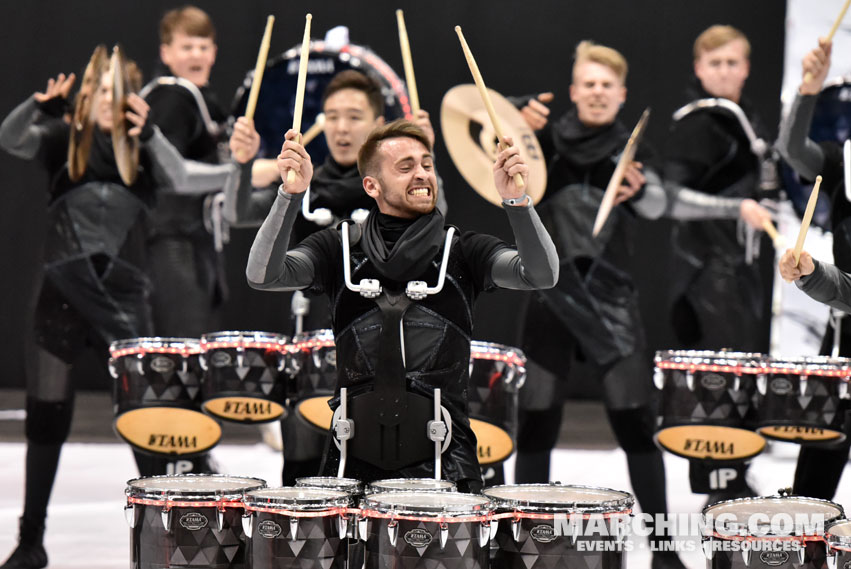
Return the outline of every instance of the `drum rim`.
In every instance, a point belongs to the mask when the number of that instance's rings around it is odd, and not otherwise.
[[[495,352],[503,355],[514,354],[525,364],[527,360],[525,353],[519,348],[510,346],[503,344],[477,340],[471,340],[470,344],[471,358],[473,358],[473,353],[482,353]]]
[[[494,508],[493,501],[481,494],[472,494],[457,492],[414,491],[416,492],[383,492],[367,494],[361,502],[361,509],[365,511],[372,511],[384,514],[393,514],[403,516],[428,517],[462,517],[482,515],[486,516],[493,512]],[[452,504],[434,505],[389,504],[385,501],[392,496],[401,496],[429,498],[435,496],[451,496],[463,499],[472,498],[479,498],[481,503]]]
[[[568,507],[583,513],[609,513],[627,510],[634,505],[635,499],[631,493],[606,487],[600,487],[584,485],[564,484],[556,482],[548,483],[533,483],[496,485],[483,490],[483,494],[491,500],[497,508],[511,508],[521,511],[525,510],[543,512],[563,512]],[[492,494],[493,490],[516,488],[531,488],[533,487],[544,489],[563,488],[572,488],[582,490],[588,490],[605,491],[623,495],[623,498],[596,503],[570,502],[555,503],[551,502],[537,502],[530,500],[501,498]]]
[[[825,529],[835,521],[839,521],[846,516],[842,504],[825,499],[802,496],[787,496],[776,494],[776,495],[739,498],[719,501],[705,506],[701,512],[702,523],[707,524],[707,514],[714,508],[723,504],[727,505],[753,503],[770,500],[788,500],[792,501],[816,503],[836,508],[838,512],[837,517],[826,521]],[[729,531],[731,535],[751,536],[747,523],[743,524],[736,522],[724,525],[722,529]],[[796,527],[789,533],[777,534],[768,532],[758,537],[763,538],[796,536],[803,535],[802,531]],[[718,528],[703,526],[714,532]]]
[[[125,494],[128,498],[132,498],[163,502],[174,499],[181,501],[192,501],[207,502],[221,499],[234,500],[241,500],[247,491],[266,487],[266,481],[255,477],[217,474],[194,474],[190,473],[178,475],[158,475],[131,479],[126,482]],[[149,488],[142,488],[133,484],[145,480],[167,479],[172,480],[177,479],[194,480],[218,478],[225,478],[238,479],[260,483],[256,485],[238,489],[227,489],[223,492],[211,491],[205,494],[199,494],[197,489],[183,490],[174,489],[153,491]]]
[[[200,338],[182,337],[171,337],[143,336],[145,337],[129,338],[112,341],[109,346],[109,352],[114,357],[123,357],[129,354],[115,356],[114,352],[118,351],[122,351],[147,345],[150,347],[157,347],[161,349],[179,349],[188,346],[192,354],[201,353],[201,345]],[[149,350],[139,350],[149,353],[173,353]]]
[[[754,368],[761,369],[766,367],[769,359],[768,355],[757,352],[729,352],[706,350],[658,350],[654,357],[654,364],[658,367],[662,367],[658,364],[703,365],[728,365],[732,363],[747,368]],[[725,364],[721,361],[730,363]]]
[[[244,492],[244,502],[247,510],[265,510],[277,508],[296,511],[303,510],[325,510],[351,507],[353,503],[351,495],[343,491],[328,488],[305,486],[287,486],[273,488],[267,487]],[[270,495],[262,496],[263,493],[272,494],[286,491],[308,494],[315,494],[315,496],[301,497],[283,495],[279,496]]]
[[[396,478],[376,480],[367,484],[366,489],[366,494],[375,494],[389,492],[457,492],[457,483],[447,480],[437,480],[433,478],[401,478]],[[378,485],[384,483],[398,483],[396,482],[431,483],[435,483],[435,487],[417,487],[410,489],[399,487],[384,488]],[[444,484],[444,487],[438,487],[437,483]]]
[[[360,480],[352,478],[341,478],[330,476],[315,476],[311,477],[304,477],[296,478],[296,487],[329,488],[347,488],[350,493],[362,493],[363,489],[363,484]],[[321,482],[330,480],[346,481],[342,484],[322,485]],[[314,483],[306,482],[307,481],[318,481]]]
[[[840,545],[851,546],[851,535],[847,536],[841,536],[833,534],[830,531],[832,527],[842,524],[851,524],[851,519],[843,517],[832,521],[828,524],[825,525],[824,536],[827,543],[831,545],[836,544]]]
[[[257,330],[220,330],[222,331],[211,332],[202,334],[199,339],[203,349],[205,344],[224,340],[236,337],[242,338],[247,342],[271,342],[283,345],[288,343],[289,337],[283,334]]]

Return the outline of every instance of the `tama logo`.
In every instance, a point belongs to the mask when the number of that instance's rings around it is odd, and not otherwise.
[[[196,512],[189,512],[182,515],[179,521],[180,525],[188,530],[195,531],[205,528],[207,526],[208,522],[207,518],[201,514]]]
[[[156,372],[162,374],[171,372],[174,368],[174,362],[170,359],[166,357],[159,356],[151,359],[151,369]]]
[[[210,357],[210,362],[213,366],[218,367],[225,367],[231,365],[232,359],[230,355],[225,352],[220,351],[215,353]]]
[[[539,525],[532,528],[529,533],[533,540],[542,543],[548,543],[554,541],[556,537],[553,526]]]
[[[709,390],[718,390],[723,389],[726,385],[726,380],[722,376],[715,374],[707,374],[701,378],[700,382],[703,387]]]
[[[773,380],[770,384],[771,391],[777,395],[787,395],[793,390],[793,386],[790,380],[780,378]]]
[[[789,554],[784,551],[765,551],[760,554],[760,560],[765,564],[771,566],[779,566],[785,564],[789,558]]]
[[[432,534],[421,528],[416,528],[405,533],[404,538],[407,543],[414,547],[418,548],[428,546],[432,540]]]
[[[278,537],[282,532],[281,526],[274,522],[270,520],[265,520],[259,524],[258,528],[258,532],[261,536],[265,538],[272,539]]]
[[[226,400],[222,412],[226,414],[239,415],[272,415],[271,403],[260,400],[253,402],[247,402],[236,400]]]
[[[334,60],[330,59],[317,59],[308,61],[307,71],[312,74],[335,74]],[[287,70],[288,74],[293,75],[297,74],[299,69],[299,60],[291,60]]]
[[[196,436],[184,436],[153,433],[149,435],[148,447],[167,448],[197,448],[198,445]]]

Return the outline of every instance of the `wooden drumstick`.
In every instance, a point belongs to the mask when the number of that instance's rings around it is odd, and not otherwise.
[[[783,240],[774,225],[770,220],[765,220],[763,223],[763,229],[768,235],[772,240],[773,244],[776,249],[782,248],[782,244]]]
[[[411,112],[415,119],[420,108],[417,89],[412,60],[408,36],[404,18],[403,10],[399,9],[396,12],[400,44],[406,81],[410,100]]]
[[[300,134],[302,115],[307,68],[310,43],[310,31],[312,15],[307,13],[302,44],[298,75],[296,98],[294,110],[294,117],[292,129],[298,134],[296,140],[300,140],[301,136]],[[287,175],[287,184],[294,184],[296,173],[294,170],[290,170]]]
[[[315,138],[321,133],[324,127],[325,123],[325,117],[324,113],[318,114],[314,123],[305,133],[302,138],[302,145],[306,146]]]
[[[827,43],[832,42],[833,38],[846,14],[848,10],[851,5],[851,0],[846,0],[828,35],[826,38]],[[812,75],[809,71],[805,74],[803,82],[806,83],[812,80]]]
[[[495,134],[499,140],[499,148],[503,150],[503,145],[502,141],[503,137],[502,129],[494,109],[488,92],[478,67],[463,34],[460,26],[456,26],[455,30],[459,38],[464,54],[473,77],[493,126]],[[520,173],[514,175],[515,183],[519,190],[525,188],[525,184]]]
[[[275,18],[272,14],[267,17],[266,28],[262,39],[256,63],[255,69],[244,116],[251,120],[254,114],[265,68],[269,49],[272,30]]]
[[[802,252],[807,231],[809,227],[817,201],[819,188],[822,180],[820,175],[816,177],[813,189],[808,201],[794,251],[794,256],[797,267],[800,260],[801,250]]]

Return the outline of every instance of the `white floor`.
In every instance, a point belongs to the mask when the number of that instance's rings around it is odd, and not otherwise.
[[[127,446],[118,444],[77,444],[67,444],[64,450],[49,512],[46,540],[51,568],[58,569],[111,567],[121,568],[129,566],[129,531],[123,516],[125,480],[135,477],[135,466]],[[624,456],[620,450],[602,451],[557,450],[554,458],[552,478],[563,482],[630,490]],[[22,509],[24,443],[2,443],[0,450],[0,562],[16,544],[18,517]],[[279,483],[281,461],[280,454],[261,444],[253,445],[223,445],[214,450],[223,472],[263,477],[273,486]],[[764,494],[771,494],[781,487],[790,486],[795,463],[796,446],[783,444],[774,446],[771,453],[757,457],[751,470],[754,488]],[[670,511],[678,513],[698,512],[705,501],[705,496],[691,494],[688,488],[686,460],[666,455]],[[651,555],[641,543],[627,557],[628,569],[647,569]],[[700,569],[706,565],[702,554],[691,542],[682,542],[692,550],[681,553],[689,569]],[[851,507],[851,474],[845,474],[836,500]]]

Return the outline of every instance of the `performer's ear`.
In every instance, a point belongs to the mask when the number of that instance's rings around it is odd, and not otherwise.
[[[374,199],[377,199],[380,194],[381,190],[380,183],[378,179],[374,177],[370,176],[365,176],[363,179],[363,187],[365,191],[368,195]]]

